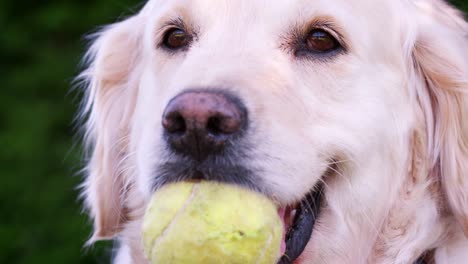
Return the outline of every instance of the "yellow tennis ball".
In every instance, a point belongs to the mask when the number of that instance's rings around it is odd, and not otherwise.
[[[184,182],[164,186],[154,194],[146,212],[143,223],[143,241],[146,255],[152,264],[221,264],[225,263],[234,264],[269,264],[276,263],[280,256],[280,250],[283,228],[282,222],[278,214],[276,206],[267,198],[261,194],[231,185],[208,182]]]

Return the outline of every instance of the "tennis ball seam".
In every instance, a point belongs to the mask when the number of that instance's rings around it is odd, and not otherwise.
[[[161,233],[161,235],[156,238],[152,244],[153,246],[150,252],[152,256],[154,251],[157,248],[160,243],[164,240],[166,236],[172,229],[172,228],[177,221],[179,217],[183,214],[187,207],[188,207],[195,197],[200,187],[201,186],[197,183],[192,186],[192,188],[191,193],[187,199],[177,212],[174,217],[165,228]]]
[[[263,258],[266,252],[269,248],[272,242],[272,235],[271,232],[268,238],[267,242],[266,242],[264,247],[260,253],[258,258],[257,259],[256,264],[258,264],[262,263]]]

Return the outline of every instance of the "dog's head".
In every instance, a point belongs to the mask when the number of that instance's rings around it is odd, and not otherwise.
[[[87,204],[95,221],[95,239],[111,238],[121,233],[130,240],[138,238],[137,227],[147,201],[156,189],[169,182],[200,179],[234,183],[262,192],[291,213],[304,203],[322,201],[312,236],[299,237],[300,243],[286,245],[298,261],[329,263],[362,263],[369,260],[408,263],[426,251],[440,246],[462,229],[468,234],[468,86],[467,25],[452,8],[439,1],[282,1],[248,0],[242,1],[154,0],[148,2],[141,12],[100,32],[89,53],[90,67],[81,75],[87,84],[87,98],[84,111],[88,113],[86,138],[91,150],[87,178],[84,187]]]

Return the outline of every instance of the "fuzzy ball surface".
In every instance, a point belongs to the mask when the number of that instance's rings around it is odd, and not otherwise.
[[[270,199],[258,193],[232,185],[209,182],[182,182],[164,186],[154,194],[147,209],[143,222],[143,240],[146,256],[152,264],[258,264],[269,264],[276,263],[280,256],[280,249],[283,230],[283,225],[275,205]]]

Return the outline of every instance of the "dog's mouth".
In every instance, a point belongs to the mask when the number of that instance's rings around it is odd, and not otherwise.
[[[279,209],[279,214],[283,222],[284,228],[283,241],[281,247],[282,256],[278,262],[278,264],[287,264],[292,263],[301,255],[310,239],[313,231],[316,220],[318,217],[323,196],[323,185],[318,184],[314,190],[307,194],[305,198],[295,205],[284,207]]]
[[[284,264],[293,263],[303,252],[311,237],[317,217],[318,218],[324,194],[323,184],[317,184],[303,199],[295,204],[279,208],[278,212],[283,224],[283,235],[280,255],[282,255],[277,264]],[[261,181],[254,171],[243,166],[234,166],[231,164],[225,164],[222,159],[216,160],[209,160],[201,164],[189,161],[185,162],[175,162],[162,164],[158,169],[158,181],[155,181],[153,187],[155,190],[165,184],[178,181],[197,181],[201,180],[222,182],[239,185],[258,192],[263,193],[261,189]]]

